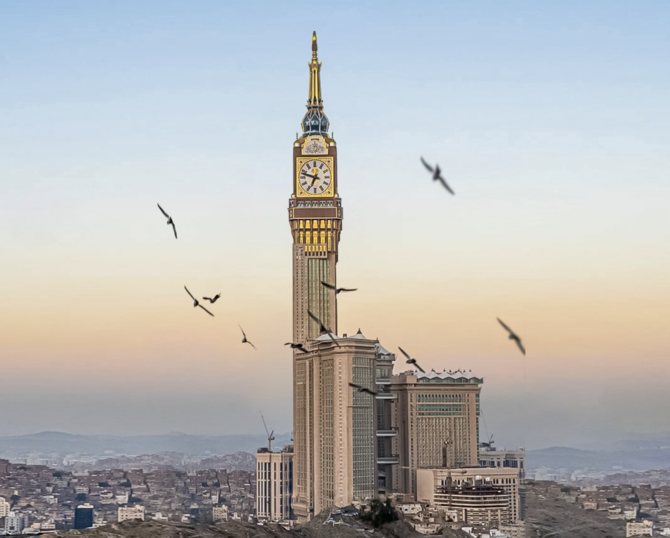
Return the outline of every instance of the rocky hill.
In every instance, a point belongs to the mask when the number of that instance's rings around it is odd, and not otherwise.
[[[416,532],[407,523],[400,521],[385,525],[380,529],[374,529],[357,521],[341,525],[323,524],[323,518],[316,518],[312,523],[287,530],[277,525],[259,526],[247,523],[233,521],[223,522],[215,525],[167,523],[152,520],[143,522],[137,521],[128,521],[94,529],[62,531],[52,535],[60,537],[105,538],[362,538],[366,537],[389,538],[420,538],[425,536]],[[447,531],[442,535],[446,538],[468,538],[467,534],[460,531]]]
[[[625,523],[621,520],[609,520],[606,513],[593,510],[583,510],[578,503],[568,502],[557,493],[560,489],[560,485],[552,482],[529,482],[526,487],[526,536],[530,538],[540,538],[558,536],[563,536],[571,538],[623,538],[625,534]]]

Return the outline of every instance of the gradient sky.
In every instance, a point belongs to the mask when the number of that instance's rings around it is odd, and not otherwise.
[[[534,447],[602,443],[631,433],[670,431],[670,295],[670,72],[668,68],[670,4],[662,1],[462,2],[340,2],[320,5],[293,2],[3,0],[0,5],[0,360],[3,390],[0,436],[55,429],[75,433],[263,433],[259,409],[277,432],[292,429],[291,353],[283,345],[291,336],[291,243],[286,210],[292,187],[292,143],[305,109],[312,30],[318,32],[325,109],[338,144],[340,193],[345,208],[337,283],[360,289],[339,301],[340,332],[362,331],[394,352],[400,344],[428,368],[466,368],[486,378],[481,397],[487,428],[500,445]],[[439,162],[456,194],[453,198],[430,181],[418,156]],[[222,292],[213,318],[191,308],[183,284],[199,296]],[[523,337],[529,353],[523,358],[495,321],[498,315]],[[173,214],[180,236],[175,242],[155,202]],[[259,351],[240,345],[239,322]]]

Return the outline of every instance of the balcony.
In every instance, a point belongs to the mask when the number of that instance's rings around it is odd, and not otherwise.
[[[378,392],[376,398],[379,400],[397,400],[397,393],[383,392]]]
[[[387,456],[379,456],[377,460],[377,463],[382,465],[387,464],[396,465],[394,464],[399,464],[399,455],[391,455]]]
[[[391,379],[389,378],[377,378],[374,382],[378,385],[390,385],[391,383]]]
[[[396,428],[393,428],[389,429],[379,429],[376,431],[377,437],[394,437],[398,435],[398,429]]]

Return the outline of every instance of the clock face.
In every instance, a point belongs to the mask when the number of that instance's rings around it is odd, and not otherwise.
[[[324,161],[317,159],[312,159],[303,164],[299,171],[299,181],[304,191],[309,194],[316,195],[324,193],[328,188],[332,181],[332,175],[328,166]]]

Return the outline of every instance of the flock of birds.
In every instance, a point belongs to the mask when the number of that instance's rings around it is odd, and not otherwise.
[[[440,182],[449,193],[456,195],[443,177],[439,165],[431,166],[421,156],[421,162],[432,175],[432,180]],[[520,351],[525,355],[526,351],[520,337],[498,317],[498,321],[508,334],[508,338],[515,342]],[[340,346],[332,331],[315,315],[308,310],[309,317],[319,325],[320,334],[327,334],[338,347]],[[357,291],[357,288],[339,288],[329,283],[321,281],[322,285],[337,295],[342,292],[350,292]],[[406,359],[406,363],[412,365],[421,372],[425,373],[424,369],[418,364],[417,359],[410,356],[406,351],[399,347],[399,349]],[[193,308],[200,308],[214,318],[213,313],[202,305],[185,285],[184,288],[193,301]],[[173,218],[157,203],[159,209],[167,219],[167,225],[171,225],[176,240],[178,236]],[[376,393],[370,389],[353,383],[349,383],[356,391],[376,395]],[[284,344],[303,353],[307,351],[302,343],[288,342]],[[249,345],[255,350],[255,345],[248,338],[242,327],[238,325],[242,333],[243,338],[241,342]],[[209,301],[212,306],[221,296],[221,292],[211,297],[202,297],[202,301]]]

